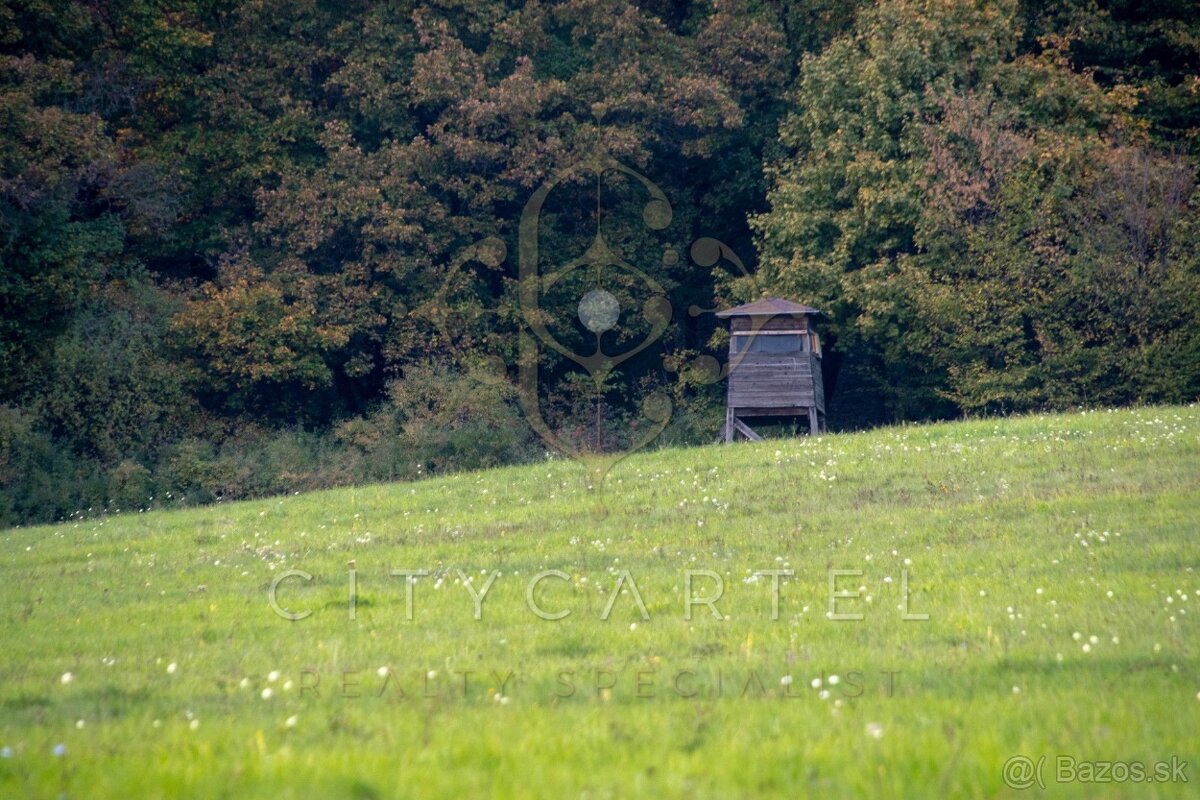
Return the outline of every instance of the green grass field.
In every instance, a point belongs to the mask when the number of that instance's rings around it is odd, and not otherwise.
[[[180,511],[143,513],[0,533],[0,797],[751,797],[994,797],[1040,795],[1007,787],[1002,769],[1012,755],[1046,760],[1041,778],[1052,796],[1194,797],[1200,784],[1200,409],[1187,406],[980,421],[639,454],[618,463],[599,490],[589,490],[586,466],[564,460],[409,484],[382,485]],[[1082,762],[1185,762],[1190,782],[1057,783],[1059,756]],[[688,569],[716,573],[725,584],[721,600],[684,614]],[[530,580],[545,570],[562,571],[537,583],[532,602],[564,619],[542,620],[526,598]],[[269,589],[288,569],[277,590],[279,608],[310,615],[290,622],[271,609]],[[715,594],[716,576],[694,576],[693,598]],[[793,570],[779,581],[777,619],[772,619],[772,578],[759,570]],[[409,620],[404,569],[429,571],[414,582]],[[862,614],[862,620],[830,619],[832,570],[837,614]],[[475,619],[474,600],[494,570],[498,572]],[[357,591],[353,620],[349,605],[351,564]]]

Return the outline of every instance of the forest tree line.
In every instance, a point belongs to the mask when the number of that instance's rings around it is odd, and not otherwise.
[[[688,366],[723,349],[722,327],[685,309],[725,307],[769,292],[823,309],[831,427],[1101,405],[1193,401],[1200,393],[1200,218],[1195,190],[1200,114],[1200,2],[958,0],[625,2],[619,0],[399,2],[0,0],[0,525],[383,480],[545,457],[546,444],[522,421],[513,374],[522,319],[516,264],[519,219],[527,198],[557,170],[603,151],[660,186],[674,213],[661,236],[641,225],[642,190],[633,182],[603,187],[605,236],[662,287],[675,311],[663,338],[598,386],[559,355],[547,355],[541,401],[554,433],[582,448],[617,449],[636,437],[645,396],[665,393],[675,409],[662,443],[710,442],[722,422],[723,389]],[[595,187],[578,180],[546,211],[543,252],[575,258],[597,228]],[[688,244],[703,236],[723,241],[751,272],[688,259]],[[462,254],[483,240],[502,242],[509,257],[462,263]],[[623,309],[638,309],[637,286],[616,286]],[[587,284],[583,275],[558,287],[565,303]],[[639,333],[610,334],[616,350]]]

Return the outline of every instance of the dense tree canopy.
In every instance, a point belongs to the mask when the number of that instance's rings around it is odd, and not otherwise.
[[[551,352],[541,398],[554,433],[585,448],[616,448],[636,437],[645,397],[665,391],[676,403],[665,441],[705,441],[717,428],[721,393],[684,366],[721,342],[710,315],[685,313],[767,292],[800,298],[829,312],[831,419],[843,425],[1076,405],[1190,399],[1200,393],[1200,270],[1195,185],[1200,98],[1200,10],[1192,3],[852,0],[664,2],[401,2],[0,0],[0,523],[396,477],[534,457],[545,447],[521,420],[513,382],[519,332],[518,223],[528,197],[557,172],[602,152],[653,181],[672,205],[669,225],[659,233],[642,224],[643,189],[634,180],[606,180],[600,189],[577,173],[545,211],[542,248],[560,263],[577,257],[597,230],[667,296],[674,311],[662,341],[597,383]],[[688,261],[688,245],[702,235],[725,241],[755,273]],[[589,287],[584,271],[557,286],[566,300]],[[483,240],[497,242],[508,258],[468,258]],[[624,308],[640,307],[633,285],[614,287]],[[558,333],[578,344],[588,332],[567,324]]]
[[[758,281],[832,309],[843,363],[852,362],[844,386],[872,402],[844,410],[883,419],[936,417],[963,411],[1006,411],[1076,404],[1176,400],[1195,396],[1198,357],[1195,310],[1200,281],[1194,256],[1193,166],[1154,140],[1152,123],[1138,115],[1140,88],[1123,82],[1104,87],[1094,72],[1073,69],[1068,37],[1048,33],[1025,51],[1022,10],[1014,3],[889,2],[860,14],[854,32],[805,60],[779,135],[785,151],[771,165],[770,211],[755,217],[763,269]]]

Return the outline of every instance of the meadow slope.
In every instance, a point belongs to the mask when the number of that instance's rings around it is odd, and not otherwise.
[[[148,512],[0,533],[0,797],[310,797],[997,797],[1026,795],[1004,783],[1003,766],[1015,754],[1046,760],[1042,780],[1055,796],[1193,797],[1200,774],[1200,537],[1200,409],[1193,405],[986,420],[639,454],[618,463],[601,486],[589,488],[587,467],[570,461],[171,512]],[[1181,783],[1056,783],[1058,757],[1083,761],[1188,762]],[[693,597],[722,597],[684,613],[689,580]],[[420,571],[408,600],[403,570]],[[474,600],[495,572],[477,620]]]

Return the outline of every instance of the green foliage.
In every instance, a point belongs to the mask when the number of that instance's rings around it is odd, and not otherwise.
[[[329,323],[319,317],[317,291],[303,275],[285,283],[265,280],[260,270],[223,263],[221,284],[206,284],[198,296],[191,299],[173,321],[182,349],[192,356],[194,369],[206,377],[205,386],[209,391],[218,393],[222,401],[236,408],[294,406],[302,392],[330,385],[333,376],[326,362],[326,354],[344,344],[349,336],[345,326]]]
[[[105,506],[106,483],[103,471],[97,463],[76,458],[47,434],[37,428],[37,419],[27,412],[10,406],[0,406],[0,525],[14,525],[33,519],[64,519],[70,516],[90,515],[102,511]]]
[[[52,104],[60,98],[78,95],[80,82],[67,61],[0,54],[0,173],[0,396],[10,398],[19,395],[53,339],[123,247],[123,231],[117,218],[89,200],[102,187],[115,168],[115,150],[104,134],[102,121],[94,115],[74,112]]]
[[[1136,114],[1153,139],[1169,148],[1187,151],[1195,159],[1200,130],[1200,102],[1195,65],[1200,59],[1200,5],[1194,0],[1174,0],[1170,2],[1142,2],[1138,0],[1064,0],[1054,3],[1032,2],[1024,3],[1031,26],[1026,36],[1043,37],[1058,34],[1068,36],[1072,61],[1076,68],[1092,74],[1103,87],[1126,86],[1137,96]]]
[[[940,4],[899,0],[860,15],[854,36],[837,40],[819,56],[806,60],[781,137],[790,152],[773,167],[772,209],[755,220],[765,264],[758,280],[777,293],[796,294],[832,312],[835,348],[843,359],[857,361],[858,377],[884,398],[886,417],[900,418],[1187,397],[1200,368],[1172,358],[1175,369],[1161,373],[1165,355],[1194,340],[1197,275],[1186,238],[1192,233],[1194,167],[1152,148],[1130,114],[1131,96],[1122,86],[1106,91],[1090,75],[1073,71],[1061,41],[1046,39],[1037,53],[1020,54],[1015,4]]]
[[[759,270],[753,285],[812,303],[831,313],[825,358],[831,422],[844,427],[968,412],[1195,398],[1199,382],[1194,177],[1198,120],[1196,3],[1146,4],[1115,0],[987,3],[731,0],[700,4],[583,0],[554,3],[319,3],[287,1],[0,2],[0,404],[22,412],[39,456],[3,490],[16,519],[52,518],[84,507],[134,506],[136,495],[221,499],[411,474],[527,457],[525,434],[508,436],[512,387],[473,382],[471,361],[489,353],[515,365],[523,319],[517,285],[518,219],[530,193],[559,170],[601,150],[653,179],[673,205],[673,221],[661,232],[642,225],[643,187],[606,176],[599,219],[591,179],[566,179],[546,206],[539,235],[548,270],[578,259],[596,232],[665,293],[675,312],[660,342],[626,362],[601,390],[556,353],[543,358],[540,397],[553,432],[582,449],[621,449],[647,429],[642,405],[659,391],[674,401],[669,441],[705,442],[720,424],[720,391],[680,372],[691,357],[722,350],[721,326],[683,311],[750,297],[755,287],[678,258],[698,236],[718,237]],[[598,276],[578,274],[556,282],[554,335],[573,349],[595,346],[573,309]],[[645,300],[641,279],[628,274],[608,286],[628,312]],[[604,342],[617,351],[645,333],[635,311]],[[508,259],[462,259],[486,236],[505,243]],[[71,501],[52,501],[40,487],[58,482]]]
[[[485,363],[472,363],[464,370],[445,370],[435,363],[414,364],[389,386],[387,401],[366,417],[344,423],[336,431],[337,439],[348,448],[349,468],[357,479],[391,480],[526,461],[543,452],[533,431],[521,417],[515,387]]]
[[[58,441],[79,455],[95,457],[105,464],[150,455],[194,425],[198,408],[188,389],[184,373],[176,366],[166,345],[166,328],[176,303],[151,287],[113,286],[108,293],[114,302],[104,303],[105,298],[96,298],[72,319],[66,331],[52,342],[52,350],[38,374],[31,382],[30,406]]]

